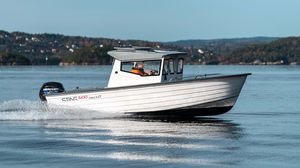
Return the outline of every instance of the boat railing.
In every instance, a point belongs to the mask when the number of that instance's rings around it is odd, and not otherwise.
[[[212,74],[204,74],[193,76],[188,76],[182,78],[184,79],[199,79],[209,77],[220,75],[222,74],[218,73],[214,73]]]

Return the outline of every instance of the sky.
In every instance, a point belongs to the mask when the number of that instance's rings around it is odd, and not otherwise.
[[[19,31],[31,33],[56,33],[68,35],[76,35],[92,37],[102,37],[120,39],[134,39],[156,41],[171,41],[189,39],[209,39],[232,38],[264,36],[275,37],[300,36],[300,0],[0,0],[0,30],[11,31]]]

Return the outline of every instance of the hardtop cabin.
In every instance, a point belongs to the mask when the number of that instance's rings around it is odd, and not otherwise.
[[[110,77],[107,87],[116,87],[137,85],[146,84],[157,83],[172,82],[182,80],[183,74],[183,70],[184,58],[187,54],[183,52],[172,51],[158,50],[153,50],[152,48],[144,47],[133,47],[129,48],[114,48],[116,49],[107,53],[114,58],[112,71]]]

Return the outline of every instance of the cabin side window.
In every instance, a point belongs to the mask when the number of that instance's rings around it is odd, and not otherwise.
[[[169,62],[169,70],[170,74],[174,74],[174,63],[173,59],[170,59]]]
[[[121,71],[127,72],[131,72],[132,68],[132,66],[133,68],[135,64],[133,63],[135,62],[122,62],[121,65]]]
[[[163,75],[165,75],[169,73],[169,60],[167,59],[164,60],[164,64],[163,69],[164,67],[163,71]]]
[[[183,58],[179,58],[181,59],[178,59],[177,70],[177,74],[179,74],[183,73],[183,66],[184,62]]]
[[[161,60],[154,60],[152,61],[140,61],[122,62],[121,65],[121,71],[122,71],[138,75],[143,76],[156,76],[160,75]]]

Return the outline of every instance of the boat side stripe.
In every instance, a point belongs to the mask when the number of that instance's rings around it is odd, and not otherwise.
[[[232,98],[233,97],[237,97],[238,95],[238,93],[234,93],[229,95],[224,96],[205,99],[193,101],[188,102],[187,104],[194,105],[196,103],[205,102],[213,100],[214,102],[214,100],[218,100],[219,98],[224,99]],[[156,106],[153,108],[152,109],[164,107],[173,107],[176,105],[172,104],[170,105],[166,105]],[[132,109],[123,110],[126,111],[136,111],[136,109],[141,109],[145,110],[145,108],[130,108]],[[168,100],[168,102],[175,102],[183,99],[175,99],[173,100]],[[163,102],[161,101],[157,102],[151,102],[151,104],[159,103]],[[128,105],[125,105],[121,107],[128,106],[135,106],[132,104]],[[141,104],[136,104],[138,105],[149,104],[149,102]],[[199,97],[200,99],[201,97],[201,96],[198,96],[196,97],[195,98]],[[104,106],[103,108],[108,108]],[[182,105],[181,103],[180,105]]]
[[[212,96],[225,93],[228,91],[222,91],[226,89],[222,88],[219,88],[221,89],[217,89],[206,91],[199,91],[187,93],[184,95],[191,95],[196,94],[198,93],[202,95],[193,96],[189,97],[189,99],[198,98],[196,97],[202,98],[206,96]],[[179,99],[170,99],[163,101],[156,101],[141,103],[130,104],[122,105],[123,106],[129,106],[140,105],[152,103],[154,104],[157,103],[173,101],[182,100],[181,98]],[[140,100],[140,98],[138,97],[134,99],[130,99],[119,101],[118,102],[122,103],[131,102],[135,102],[136,100]],[[240,92],[240,88],[236,88],[238,89],[231,89],[231,94],[238,94]],[[111,106],[108,104],[115,104],[114,102],[110,103],[102,102],[98,102],[101,103],[105,103],[105,105],[107,105],[102,107]],[[221,92],[206,94],[204,93],[208,93],[212,91],[219,91],[218,90]],[[167,96],[162,96],[158,98],[168,98],[170,97],[170,95]],[[90,103],[86,103],[83,105],[93,105],[94,103],[92,102]],[[173,94],[175,95],[171,95],[171,97],[181,95],[179,94]],[[150,96],[154,96],[152,95],[148,95],[151,97],[151,99],[154,99],[158,97],[152,97]],[[202,100],[206,100],[205,98]],[[145,99],[147,99],[146,97]]]

